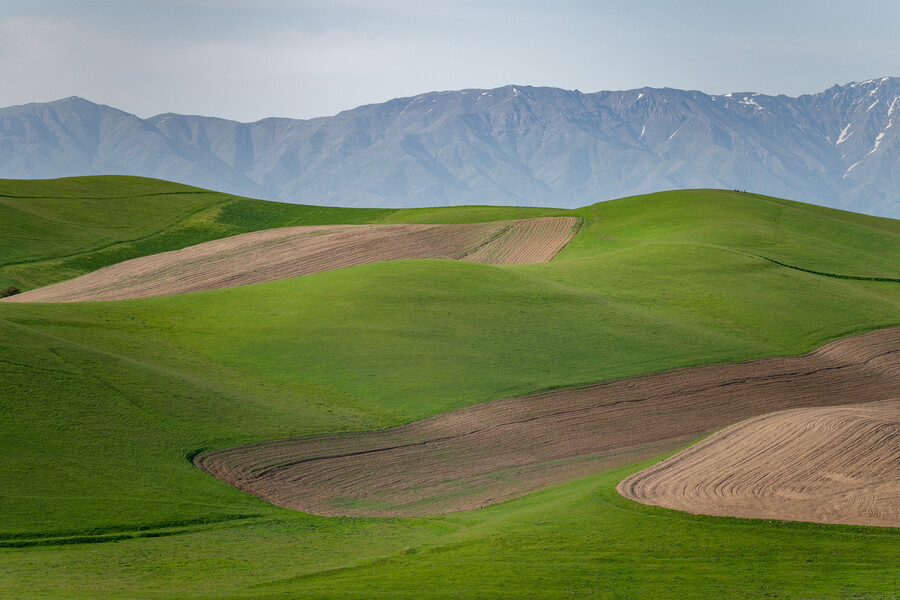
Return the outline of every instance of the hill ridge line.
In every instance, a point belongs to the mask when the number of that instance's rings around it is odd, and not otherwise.
[[[219,209],[231,202],[229,200],[209,206],[205,206],[187,214],[185,219],[177,222],[170,226],[147,235],[125,240],[116,241],[106,245],[70,254],[62,254],[47,258],[0,264],[0,267],[12,267],[73,258],[90,255],[92,253],[105,251],[113,248],[147,240],[159,235],[176,230],[191,218],[208,210]],[[126,199],[138,196],[125,196],[116,199]]]
[[[452,259],[489,264],[518,264],[550,261],[577,233],[577,217],[543,217],[465,224],[373,224],[294,226],[259,230],[200,243],[180,250],[172,250],[116,263],[77,278],[10,296],[2,302],[61,302],[123,300],[208,290],[282,279],[375,262],[405,259]]]
[[[757,258],[786,268],[802,272],[838,279],[879,282],[900,283],[900,278],[896,278],[877,276],[850,275],[820,271],[794,265],[773,259],[764,255],[724,245],[689,241],[653,241],[649,242],[642,242],[633,246],[624,247],[616,250],[626,252],[638,246],[675,245],[717,249],[735,254]]]
[[[90,175],[115,172],[180,180],[186,184],[271,200],[327,203],[334,206],[386,207],[530,203],[574,208],[602,200],[667,189],[715,187],[745,189],[883,216],[900,216],[900,198],[891,168],[900,140],[890,127],[893,108],[900,97],[900,78],[887,77],[798,96],[755,94],[749,103],[737,96],[667,88],[651,88],[583,93],[549,87],[507,86],[492,89],[431,92],[358,107],[318,119],[264,119],[248,123],[203,116],[166,113],[145,119],[90,101],[36,103],[0,108],[0,118],[11,133],[9,158],[0,171],[6,177],[48,177],[63,172]],[[114,151],[125,143],[133,150],[125,155]]]

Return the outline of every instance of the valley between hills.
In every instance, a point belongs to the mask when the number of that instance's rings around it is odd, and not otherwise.
[[[19,291],[0,301],[0,400],[5,417],[0,438],[0,590],[12,597],[67,598],[654,597],[894,598],[900,588],[897,456],[900,437],[900,222],[733,190],[683,190],[630,197],[573,209],[474,206],[418,209],[353,209],[280,204],[137,177],[100,176],[37,181],[0,180],[0,287]]]

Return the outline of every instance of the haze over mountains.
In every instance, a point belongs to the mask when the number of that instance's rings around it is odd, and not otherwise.
[[[799,98],[743,93],[714,96],[695,91],[649,88],[591,93],[522,86],[429,93],[349,110],[332,117],[303,120],[271,118],[248,124],[210,117],[164,114],[146,119],[77,97],[0,109],[0,178],[44,178],[93,174],[127,174],[156,177],[258,198],[323,205],[398,207],[462,204],[536,205],[573,207],[622,196],[676,188],[711,187],[752,191],[871,214],[900,218],[900,78],[886,77],[832,88]]]

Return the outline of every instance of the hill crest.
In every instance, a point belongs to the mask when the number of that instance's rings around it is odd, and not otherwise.
[[[553,88],[510,85],[499,88],[435,92],[363,106],[328,117],[305,120],[267,118],[250,124],[209,117],[165,113],[146,119],[76,97],[0,109],[0,177],[37,178],[113,173],[155,177],[265,199],[324,205],[391,207],[484,204],[575,207],[613,198],[668,189],[707,187],[741,189],[882,216],[900,217],[900,195],[894,173],[900,151],[900,135],[893,122],[900,109],[900,78],[883,77],[793,98],[745,92],[715,95],[669,88],[584,93]]]

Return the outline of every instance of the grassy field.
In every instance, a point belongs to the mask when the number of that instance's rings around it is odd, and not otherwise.
[[[24,291],[74,277],[123,260],[179,248],[240,233],[284,226],[390,222],[476,222],[560,213],[543,209],[495,209],[486,207],[468,210],[407,211],[308,206],[255,200],[164,181],[124,176],[95,176],[32,181],[0,180],[0,219],[3,235],[0,239],[0,290],[12,284]]]
[[[570,212],[477,207],[376,212],[263,203],[147,180],[92,178],[41,183],[6,182],[0,206],[18,193],[16,218],[0,226],[19,233],[31,231],[27,215],[39,214],[56,249],[28,243],[1,271],[64,278],[71,260],[100,265],[111,250],[134,254],[268,226],[322,222],[459,222],[567,213],[586,218],[580,233],[552,263],[501,267],[446,261],[403,261],[379,263],[251,286],[124,302],[42,305],[0,303],[0,456],[0,596],[39,598],[148,597],[623,598],[671,597],[895,598],[900,585],[900,532],[888,530],[697,517],[633,504],[614,493],[617,481],[639,467],[590,477],[479,511],[419,519],[331,519],[278,510],[194,469],[189,460],[199,451],[271,438],[388,427],[474,403],[525,393],[690,365],[803,352],[836,337],[900,323],[900,223],[748,194],[710,191],[674,192],[614,201]],[[136,199],[127,219],[113,215],[122,205],[104,203],[100,194]],[[87,201],[83,210],[67,209],[53,185]],[[176,188],[193,208],[172,211]],[[196,214],[212,214],[201,228],[188,226]]]

